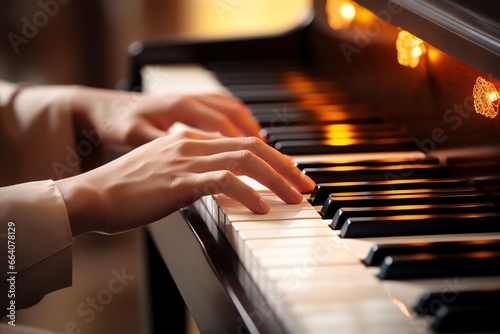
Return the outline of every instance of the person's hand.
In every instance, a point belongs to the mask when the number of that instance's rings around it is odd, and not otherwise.
[[[134,148],[165,135],[172,124],[178,122],[208,132],[217,132],[228,137],[253,136],[261,138],[259,133],[260,127],[244,104],[236,98],[217,94],[195,95],[149,95],[137,92],[118,91],[75,86],[70,107],[74,114],[77,125],[82,128],[91,129],[98,132],[107,144],[126,145]]]
[[[241,203],[255,213],[267,213],[270,208],[259,194],[236,176],[246,175],[256,180],[271,190],[286,203],[299,203],[303,198],[300,192],[310,192],[315,186],[314,182],[294,166],[291,160],[255,137],[235,138],[219,138],[215,136],[198,133],[185,132],[181,134],[163,136],[129,152],[121,157],[91,171],[69,178],[56,181],[65,201],[72,229],[74,235],[92,231],[107,233],[116,233],[133,229],[152,222],[192,203],[204,195],[223,193]]]

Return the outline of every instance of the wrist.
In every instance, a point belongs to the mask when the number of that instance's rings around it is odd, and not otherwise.
[[[103,211],[103,197],[99,192],[98,188],[90,186],[84,181],[84,174],[56,181],[55,182],[61,193],[64,200],[73,237],[90,232],[100,232],[104,220]]]

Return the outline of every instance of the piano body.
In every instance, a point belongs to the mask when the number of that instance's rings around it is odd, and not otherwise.
[[[228,91],[244,101],[264,127],[270,145],[293,157],[299,167],[318,182],[313,194],[305,194],[302,205],[286,206],[268,195],[274,209],[267,215],[254,215],[224,196],[208,196],[151,225],[147,230],[202,333],[372,333],[499,332],[500,298],[500,119],[475,113],[482,102],[498,111],[498,97],[488,91],[492,104],[483,96],[477,82],[479,76],[500,89],[500,6],[493,1],[437,0],[361,0],[351,3],[357,14],[348,27],[332,27],[332,12],[345,1],[315,1],[309,14],[296,28],[281,34],[236,39],[206,40],[167,39],[135,43],[130,47],[131,65],[130,88],[156,93],[186,81],[191,89]],[[403,30],[421,39],[419,64],[414,67],[399,64],[396,43]],[[248,183],[265,192],[249,178]]]

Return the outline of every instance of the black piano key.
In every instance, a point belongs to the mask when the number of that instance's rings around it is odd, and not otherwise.
[[[494,333],[500,331],[500,323],[499,319],[500,311],[500,306],[497,301],[497,304],[475,305],[445,305],[439,309],[433,322],[432,323],[432,329],[438,333],[474,333],[487,332]]]
[[[500,213],[488,213],[472,214],[452,214],[420,215],[391,216],[387,217],[356,217],[347,219],[343,225],[340,233],[341,237],[350,238],[384,237],[395,236],[428,235],[445,234],[476,233],[481,233],[500,232]]]
[[[429,157],[423,158],[417,161],[409,161],[404,158],[390,158],[367,160],[330,160],[326,159],[322,161],[317,161],[309,162],[305,161],[301,162],[296,162],[295,165],[298,168],[302,170],[306,169],[319,168],[333,167],[346,166],[383,166],[398,165],[419,164],[423,164],[428,165],[435,164],[435,165],[439,164],[439,160],[437,158]]]
[[[286,141],[278,142],[273,146],[283,154],[292,155],[324,154],[345,153],[380,152],[403,151],[416,151],[418,148],[412,138],[386,138],[384,139],[377,139],[365,140],[359,139],[337,140],[315,140],[293,141]]]
[[[322,118],[316,126],[305,126],[311,128],[306,131],[274,131],[274,133],[269,133],[265,128],[264,132],[266,135],[269,142],[275,143],[280,141],[299,140],[313,139],[317,140],[322,139],[349,138],[387,138],[407,135],[405,128],[389,129],[384,129],[384,123],[379,123],[365,124],[358,122],[353,122],[352,120],[359,120],[362,116],[367,120],[377,120],[374,116],[365,112],[351,115],[351,120],[345,123],[329,124],[320,124],[325,121],[323,113],[321,116]]]
[[[332,219],[336,212],[343,207],[365,207],[411,205],[434,204],[448,204],[471,203],[483,203],[487,202],[487,198],[485,194],[478,192],[467,191],[458,193],[414,194],[391,195],[385,196],[349,196],[345,197],[333,196],[329,196],[321,208],[320,213],[323,219]]]
[[[351,191],[368,191],[406,189],[419,189],[424,187],[432,189],[437,189],[450,187],[463,187],[467,186],[467,181],[458,179],[437,179],[405,179],[395,180],[373,181],[341,182],[319,183],[311,193],[308,201],[313,205],[322,205],[327,199],[330,194]]]
[[[487,276],[493,276],[500,275],[500,252],[490,251],[479,251],[466,253],[441,255],[431,254],[420,254],[389,256],[385,258],[380,268],[379,278],[384,279],[416,279],[427,278],[450,277]]]
[[[252,111],[252,113],[257,122],[263,127],[283,128],[289,126],[294,126],[312,124],[334,125],[337,124],[368,124],[378,122],[380,121],[379,117],[368,112],[362,111],[357,111],[351,112],[346,108],[343,110],[333,111],[321,114],[306,110],[294,108],[285,108],[277,108],[270,110],[256,112]],[[293,142],[298,141],[293,136],[287,140],[274,141],[274,146],[281,142],[291,141]],[[299,141],[304,139],[298,138]],[[250,106],[250,110],[254,107]]]
[[[347,219],[355,217],[377,217],[386,216],[409,215],[422,215],[445,214],[475,213],[500,212],[500,207],[499,207],[492,203],[465,203],[461,204],[444,204],[410,205],[393,206],[373,207],[343,207],[337,210],[332,219],[330,225],[333,229],[338,230],[340,229]]]
[[[454,178],[453,174],[451,170],[448,166],[419,164],[395,164],[397,165],[379,166],[341,166],[317,168],[305,168],[302,172],[312,178],[316,183],[335,182],[360,181],[379,181],[395,179],[409,179],[440,178]]]
[[[429,194],[432,196],[439,193],[448,193],[452,194],[457,193],[466,193],[473,192],[480,193],[476,188],[470,187],[462,187],[458,188],[443,188],[433,189],[429,188],[413,189],[405,189],[383,190],[370,190],[366,191],[346,192],[338,192],[329,194],[334,198],[340,197],[351,197],[374,196],[381,196],[400,195],[425,194]]]
[[[393,131],[399,133],[405,133],[405,129],[402,125],[393,123],[385,123],[366,124],[342,124],[320,125],[316,124],[306,125],[290,125],[285,128],[265,127],[261,130],[264,136],[268,136],[284,134],[292,136],[295,134],[312,133],[319,133],[343,131],[357,131],[361,132],[376,131]],[[279,105],[274,105],[265,107],[269,110],[281,109],[285,107],[285,106],[281,104]],[[255,104],[248,107],[256,113],[256,108]],[[294,106],[287,105],[287,110],[291,107],[293,108]]]
[[[368,266],[377,266],[381,265],[386,257],[399,255],[422,254],[433,254],[438,255],[473,252],[484,251],[491,251],[500,252],[500,240],[481,240],[476,240],[455,241],[443,242],[415,242],[392,244],[373,245],[364,262]]]
[[[233,91],[232,93],[235,97],[239,99],[244,103],[277,102],[291,102],[296,101],[299,99],[298,95],[286,90],[273,90],[269,91],[263,90],[248,90],[246,91]]]
[[[455,290],[451,291],[429,292],[422,294],[422,295],[414,308],[418,315],[435,315],[440,308],[445,305],[490,305],[499,304],[500,298],[500,289],[497,288],[493,289],[488,289],[475,290]]]
[[[262,114],[257,113],[253,114],[254,117],[261,126],[271,126],[275,127],[296,124],[309,124],[311,123],[324,124],[343,123],[348,122],[353,123],[360,122],[365,123],[376,122],[378,118],[369,113],[358,113],[351,115],[344,112],[334,112],[324,115],[320,118],[313,113],[301,110],[284,111],[276,110],[275,112]],[[282,141],[274,141],[276,144]]]
[[[366,139],[389,138],[395,138],[398,136],[403,136],[403,134],[392,132],[350,132],[343,136],[338,134],[334,135],[326,133],[311,133],[291,134],[272,135],[267,138],[269,145],[275,146],[279,142],[287,141],[306,140],[317,140],[324,141],[332,139],[334,140],[343,139]]]

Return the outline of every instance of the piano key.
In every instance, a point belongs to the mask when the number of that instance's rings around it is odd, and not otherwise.
[[[357,131],[349,130],[351,131],[338,132],[340,131],[329,133],[331,132],[321,132],[293,133],[291,134],[287,133],[283,133],[266,136],[270,145],[274,145],[278,142],[285,141],[310,140],[325,140],[346,139],[350,138],[359,139],[382,138],[394,138],[406,136],[406,134],[401,132],[387,131]]]
[[[389,328],[397,330],[408,329],[408,320],[397,308],[387,296],[373,275],[367,275],[364,269],[356,265],[319,266],[308,272],[304,273],[297,267],[295,272],[289,269],[272,269],[268,271],[269,285],[268,291],[270,296],[275,296],[271,300],[277,313],[287,319],[296,319],[298,328],[291,326],[290,331],[294,333],[332,333],[332,320],[337,327],[333,330],[345,333],[354,333],[373,332],[373,328]]]
[[[335,192],[328,195],[333,198],[353,197],[372,196],[383,196],[402,195],[409,194],[407,195],[420,194],[448,194],[471,193],[481,193],[478,190],[472,187],[446,188],[438,188],[434,189],[430,188],[425,188],[425,186],[419,189],[402,189],[380,190],[373,190],[353,191]]]
[[[291,141],[313,140],[318,141],[338,140],[357,139],[374,139],[397,138],[402,138],[406,136],[405,134],[392,132],[377,132],[373,131],[369,132],[356,132],[351,131],[342,133],[341,132],[331,133],[310,133],[298,134],[288,135],[290,134],[272,135],[267,137],[268,143],[272,146],[276,146],[278,142]]]
[[[402,164],[395,164],[397,165],[379,166],[342,166],[318,168],[307,168],[302,171],[317,183],[334,182],[361,181],[381,181],[395,179],[447,178],[454,178],[453,174],[448,166],[419,164],[412,165]]]
[[[354,124],[332,124],[322,125],[318,124],[300,125],[290,125],[285,128],[265,127],[262,130],[262,134],[267,137],[275,135],[284,135],[289,136],[312,133],[312,134],[319,133],[330,133],[354,131],[358,132],[387,131],[393,131],[397,133],[405,133],[406,128],[400,124],[383,122],[384,123],[376,122],[378,123],[362,124],[364,123]],[[284,107],[279,104],[266,104],[264,109],[267,113],[269,110],[280,110]],[[250,107],[253,112],[260,112],[260,108],[255,104]],[[287,110],[295,108],[304,108],[299,105],[286,105]]]
[[[459,187],[463,187],[467,186],[467,181],[458,179],[445,179],[438,178],[434,179],[406,179],[394,180],[374,181],[370,182],[364,181],[319,183],[312,192],[309,197],[309,202],[314,205],[322,205],[328,198],[330,194],[339,192],[356,191],[371,191],[399,189],[419,189],[423,187],[431,189],[435,189]]]
[[[488,201],[486,195],[480,192],[469,191],[459,192],[451,193],[440,193],[408,194],[380,196],[375,195],[371,196],[367,195],[363,196],[349,196],[343,197],[330,195],[321,208],[320,213],[323,219],[332,219],[337,211],[342,207],[357,207],[380,206],[416,205],[429,204],[448,204],[471,203],[484,203]],[[355,217],[352,219],[359,219]]]
[[[500,312],[500,305],[496,304],[478,305],[445,305],[439,309],[436,315],[436,318],[432,324],[432,328],[439,333],[455,333],[478,332],[487,331],[496,332],[500,330],[500,323],[498,319]]]
[[[385,138],[383,139],[376,139],[368,140],[356,139],[334,140],[314,140],[292,141],[285,141],[276,143],[274,147],[282,153],[289,155],[317,154],[345,153],[379,151],[410,151],[419,149],[411,138]]]
[[[298,210],[292,211],[288,210],[282,211],[274,211],[272,210],[266,214],[261,215],[257,216],[251,211],[247,210],[246,212],[232,212],[226,213],[226,218],[228,222],[248,221],[265,220],[273,220],[296,219],[307,219],[320,218],[319,214],[314,210]]]
[[[496,212],[500,212],[500,208],[492,203],[465,203],[461,204],[439,204],[417,205],[386,206],[382,207],[342,207],[335,212],[330,225],[333,229],[340,229],[346,220],[353,217],[373,217],[386,216],[409,215],[420,215],[445,214],[475,213]]]
[[[361,162],[354,160],[327,160],[308,162],[298,162],[294,165],[301,170],[313,168],[338,167],[343,166],[377,166],[403,165],[407,165],[409,163],[405,158],[399,157],[395,158],[391,158],[372,160],[366,160]],[[418,161],[412,162],[412,164],[436,165],[439,163],[439,159],[432,157],[427,157]]]
[[[391,217],[359,217],[349,218],[342,226],[340,235],[344,238],[349,238],[370,237],[415,235],[438,234],[477,233],[500,232],[500,213],[484,213],[480,214],[463,214],[459,215],[451,214],[393,216]]]
[[[491,232],[485,233],[471,233],[449,234],[437,234],[421,235],[423,234],[401,236],[381,237],[353,238],[340,238],[340,231],[334,229],[334,232],[337,232],[343,245],[355,255],[364,263],[373,247],[377,245],[385,245],[402,244],[425,243],[456,242],[484,240],[500,240],[500,233]]]
[[[500,289],[488,288],[478,290],[469,290],[457,291],[454,293],[449,293],[438,291],[423,293],[415,307],[415,311],[419,314],[424,315],[435,315],[441,306],[448,305],[474,305],[497,304],[500,299]]]
[[[372,122],[378,119],[369,113],[357,113],[351,114],[342,111],[325,114],[320,118],[312,113],[307,111],[276,110],[265,114],[254,114],[254,117],[261,126],[270,126],[277,127],[295,124],[304,124],[313,122],[331,124],[335,123],[356,122]],[[304,140],[300,138],[288,139],[288,141]],[[279,141],[275,141],[275,147],[280,142],[285,141],[281,140]]]
[[[245,243],[247,240],[260,239],[271,239],[269,240],[284,238],[299,238],[322,237],[333,237],[335,234],[330,229],[326,227],[302,228],[293,228],[281,230],[279,229],[251,230],[245,230],[241,231],[237,234],[237,238],[233,236],[232,244],[237,254],[245,254]]]
[[[367,266],[380,266],[387,256],[404,255],[429,254],[440,255],[459,253],[486,251],[495,251],[500,252],[500,240],[472,240],[472,241],[438,242],[429,243],[427,242],[419,242],[398,244],[374,245],[370,251],[364,262]]]
[[[254,254],[272,249],[277,250],[301,248],[302,249],[307,247],[314,252],[314,256],[310,259],[328,257],[336,253],[338,249],[345,249],[339,239],[339,238],[329,234],[325,235],[306,236],[291,238],[277,238],[249,239],[245,240],[241,249],[243,253],[239,254],[241,260],[245,263],[252,263],[254,260]],[[300,268],[301,271],[306,270],[310,263],[308,259],[304,259],[303,263],[292,268]],[[266,280],[266,276],[262,276],[262,283]],[[354,258],[351,263],[355,262]]]
[[[357,165],[362,165],[362,162],[368,160],[391,159],[402,159],[406,161],[406,164],[416,164],[427,157],[422,151],[384,151],[344,153],[322,154],[317,154],[295,155],[293,157],[295,164],[303,162],[317,162],[337,160],[338,161],[356,161],[361,162]]]
[[[385,258],[380,268],[379,278],[383,279],[411,279],[437,277],[472,276],[500,276],[500,252],[496,251],[472,251],[474,252],[451,254],[417,254],[389,256]]]
[[[268,229],[281,229],[281,230],[293,228],[314,228],[318,227],[324,228],[325,226],[321,220],[317,219],[297,219],[293,220],[274,220],[254,221],[232,222],[226,225],[225,232],[226,236],[230,239],[234,237],[238,238],[240,232],[250,230],[257,230],[264,231]]]
[[[284,90],[264,91],[266,90],[255,90],[251,91],[235,91],[231,93],[240,100],[245,103],[270,102],[280,101],[283,102],[290,102],[295,101],[299,98],[297,95]]]
[[[317,250],[308,246],[303,247],[288,248],[274,249],[267,249],[256,252],[252,254],[252,260],[247,269],[256,280],[262,280],[263,278],[270,269],[277,268],[290,268],[303,266],[309,262],[313,262],[315,268],[323,266],[356,265],[360,262],[352,256],[350,252],[344,248],[339,248],[335,249],[335,256],[331,256],[317,257]]]
[[[350,123],[368,123],[380,120],[371,113],[357,111],[353,112],[344,107],[343,110],[329,112],[321,115],[314,114],[313,112],[305,110],[290,110],[286,107],[283,108],[270,110],[265,113],[253,113],[254,117],[262,127],[281,127],[291,125],[297,125],[313,123],[323,124]],[[275,147],[282,142],[288,142],[286,141],[277,141],[274,145]],[[293,139],[288,141],[295,143],[300,140]]]

